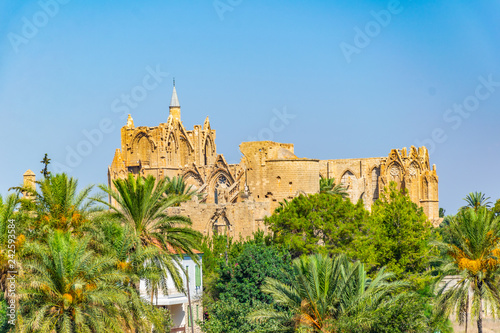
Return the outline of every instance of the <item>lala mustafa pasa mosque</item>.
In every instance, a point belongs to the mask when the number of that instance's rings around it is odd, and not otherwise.
[[[187,130],[182,123],[179,99],[174,85],[167,121],[155,127],[135,126],[130,114],[125,126],[121,128],[121,148],[116,150],[111,164],[108,168],[108,181],[111,186],[114,179],[126,177],[128,173],[146,176],[165,177],[181,176],[188,184],[204,195],[200,201],[196,196],[191,200],[171,209],[171,213],[189,216],[193,223],[192,227],[206,235],[216,233],[245,238],[258,230],[265,230],[264,217],[270,215],[283,199],[290,200],[299,195],[319,193],[319,178],[334,178],[342,183],[347,190],[350,200],[355,203],[362,198],[367,210],[377,200],[382,189],[391,181],[397,182],[399,188],[407,189],[411,200],[420,206],[434,226],[439,223],[438,179],[435,166],[430,166],[428,150],[424,147],[415,148],[392,149],[386,157],[322,160],[306,157],[296,157],[293,144],[268,141],[242,142],[239,147],[243,156],[239,164],[228,164],[223,155],[218,153],[215,144],[216,134],[207,117],[202,125],[194,125],[193,130]],[[33,181],[34,173],[25,173],[25,181]]]

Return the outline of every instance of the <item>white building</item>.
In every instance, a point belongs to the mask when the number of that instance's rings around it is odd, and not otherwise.
[[[202,295],[202,267],[195,263],[190,256],[185,255],[181,262],[183,269],[187,270],[189,278],[189,288],[191,299],[193,318],[190,317],[189,310],[189,305],[187,293],[186,276],[182,274],[184,287],[186,290],[186,294],[176,290],[173,282],[169,275],[167,283],[168,288],[167,292],[160,291],[153,301],[154,305],[167,308],[170,312],[173,322],[173,328],[170,332],[191,332],[190,326],[194,324],[195,328],[195,332],[201,332],[195,322],[203,319],[203,312],[201,299]],[[152,296],[146,291],[146,282],[141,280],[140,285],[141,297],[150,301]],[[202,253],[197,253],[200,265],[202,262]]]

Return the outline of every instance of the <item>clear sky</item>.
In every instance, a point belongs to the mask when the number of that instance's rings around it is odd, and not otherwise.
[[[452,213],[465,202],[461,199],[471,191],[483,191],[494,201],[500,197],[500,133],[500,1],[274,1],[252,0],[180,1],[164,0],[134,1],[2,0],[0,4],[0,159],[0,193],[5,194],[9,187],[19,185],[26,170],[31,168],[40,178],[41,160],[47,152],[57,168],[77,177],[81,185],[105,183],[115,149],[120,147],[120,128],[125,124],[124,113],[131,113],[136,126],[153,126],[166,121],[174,76],[182,110],[182,122],[188,130],[209,116],[212,127],[217,130],[216,146],[231,164],[240,161],[239,145],[243,140],[262,139],[294,143],[297,156],[324,159],[388,156],[390,149],[426,144],[431,152],[431,164],[436,164],[439,178],[440,206]],[[276,113],[284,119],[275,122]]]

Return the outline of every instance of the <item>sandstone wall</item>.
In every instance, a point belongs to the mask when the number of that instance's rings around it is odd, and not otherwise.
[[[187,216],[193,221],[193,229],[200,231],[205,235],[210,236],[216,232],[219,234],[225,234],[234,237],[235,239],[251,237],[253,233],[259,230],[268,230],[264,224],[264,216],[268,215],[270,210],[270,202],[257,202],[250,200],[229,204],[199,203],[194,200],[193,201],[182,203],[180,207],[172,207],[168,213]]]

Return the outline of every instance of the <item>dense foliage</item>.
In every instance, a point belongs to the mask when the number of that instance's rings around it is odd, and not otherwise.
[[[355,205],[351,203],[349,199],[344,200],[341,195],[331,195],[327,193],[306,196],[302,195],[295,198],[276,213],[265,219],[266,223],[274,234],[274,242],[288,249],[294,258],[304,254],[321,253],[344,253],[354,256],[355,252],[353,241],[365,232],[365,224],[369,214],[364,208],[362,199]]]
[[[223,236],[216,236],[211,240],[206,242],[205,252],[203,264],[205,280],[204,291],[205,310],[207,314],[207,320],[201,324],[204,332],[244,332],[265,331],[274,332],[280,326],[278,322],[270,320],[264,323],[256,323],[248,320],[247,315],[254,309],[273,310],[272,298],[261,291],[261,287],[268,276],[288,282],[288,273],[291,269],[291,260],[289,252],[271,244],[266,244],[265,238],[262,232],[257,232],[252,240],[235,242]]]
[[[0,199],[0,332],[167,332],[172,324],[169,313],[150,304],[171,278],[179,291],[183,291],[179,259],[171,252],[192,254],[194,249],[203,251],[204,319],[198,322],[204,332],[215,333],[277,332],[394,333],[452,332],[447,316],[454,311],[461,323],[468,314],[474,317],[479,333],[482,328],[483,311],[496,315],[500,310],[500,208],[500,200],[493,206],[482,192],[471,193],[465,197],[466,204],[455,216],[446,216],[440,226],[433,230],[422,210],[392,183],[382,191],[380,199],[372,205],[371,213],[365,210],[362,200],[353,205],[346,196],[345,189],[331,180],[322,180],[320,194],[303,195],[281,203],[272,216],[266,218],[270,233],[258,232],[250,239],[235,240],[221,234],[201,239],[201,234],[190,229],[191,221],[185,217],[166,214],[167,209],[199,194],[185,184],[179,177],[156,180],[152,177],[130,176],[114,182],[113,187],[100,186],[101,193],[90,198],[91,186],[78,191],[78,181],[64,174],[51,174],[47,169],[50,159],[44,157],[43,179],[33,187],[18,187],[16,193]],[[9,245],[16,245],[17,294],[11,297],[5,289],[12,258],[7,250]],[[18,309],[15,329],[6,322],[6,303],[14,300]],[[445,286],[441,281],[447,275],[459,276],[458,284]],[[148,294],[147,300],[139,296],[139,281],[145,281]],[[117,205],[109,205],[102,199],[104,194],[109,195]],[[9,237],[9,225],[15,224],[15,236]],[[104,203],[110,210],[104,210],[98,203]]]
[[[262,291],[271,295],[275,302],[290,311],[292,316],[286,311],[256,310],[249,315],[253,320],[266,322],[270,319],[278,319],[285,325],[292,325],[297,329],[307,328],[322,332],[364,332],[372,327],[375,320],[377,311],[385,312],[389,309],[399,306],[400,292],[405,290],[409,285],[403,282],[397,281],[390,282],[393,274],[380,270],[372,279],[368,277],[363,265],[358,262],[352,263],[345,256],[341,255],[333,259],[325,255],[312,255],[295,259],[290,277],[291,284],[268,277],[262,287]]]
[[[7,309],[7,304],[4,298],[3,293],[0,293],[0,333],[4,333],[8,332],[8,328],[10,325],[8,324]]]
[[[262,322],[253,322],[247,318],[251,311],[260,310],[266,312],[274,310],[272,305],[264,303],[255,300],[251,305],[239,302],[237,298],[231,297],[227,297],[219,300],[211,305],[208,310],[210,315],[209,320],[205,320],[201,325],[203,332],[212,333],[225,333],[274,332],[294,332],[291,327],[283,329],[282,325],[277,320],[269,320]]]
[[[500,292],[498,285],[500,274],[500,217],[496,217],[494,213],[488,209],[485,201],[481,200],[480,204],[471,201],[469,208],[463,209],[450,219],[449,226],[449,231],[454,241],[453,244],[442,244],[449,256],[447,265],[442,266],[443,275],[458,275],[459,279],[455,285],[444,285],[439,289],[438,309],[448,315],[453,309],[462,324],[468,313],[472,313],[476,318],[478,331],[482,332],[482,324],[483,310],[487,309],[490,314],[498,314],[500,310]]]
[[[223,263],[218,271],[220,275],[217,281],[216,289],[220,297],[235,297],[241,302],[246,303],[250,303],[256,300],[269,303],[273,300],[270,297],[260,291],[260,287],[266,277],[271,277],[283,281],[287,281],[287,277],[286,271],[290,269],[291,261],[289,254],[272,246],[267,246],[261,243],[249,243],[244,245],[241,253],[236,257],[229,260],[228,264]]]
[[[179,259],[171,251],[190,253],[199,246],[201,235],[189,228],[191,222],[183,216],[172,216],[166,213],[166,208],[188,199],[192,193],[178,178],[172,185],[169,179],[157,181],[151,177],[131,176],[114,182],[114,189],[101,185],[102,193],[90,198],[91,186],[78,192],[76,180],[64,174],[50,174],[45,163],[44,178],[33,186],[17,187],[18,193],[10,195],[4,200],[0,197],[0,251],[1,290],[6,291],[6,270],[18,270],[16,294],[5,293],[9,301],[14,301],[17,309],[16,326],[7,325],[9,331],[30,332],[136,332],[167,331],[172,324],[169,313],[152,305],[139,295],[139,281],[144,280],[153,298],[172,276],[178,290],[184,292],[180,276],[183,272],[178,264]],[[104,193],[110,195],[118,204],[109,211],[103,210],[99,204]],[[15,238],[7,237],[7,223],[15,226]],[[16,255],[7,254],[7,244],[15,246]],[[3,325],[5,301],[2,297],[0,310]],[[12,268],[12,259],[18,263]],[[178,194],[177,189],[187,193]]]
[[[400,278],[424,272],[434,251],[429,242],[432,238],[432,231],[431,226],[421,208],[411,201],[408,195],[397,189],[395,183],[391,183],[389,188],[384,190],[379,200],[373,204],[371,214],[367,224],[368,233],[362,237],[358,251],[358,258],[376,270],[385,267]]]

